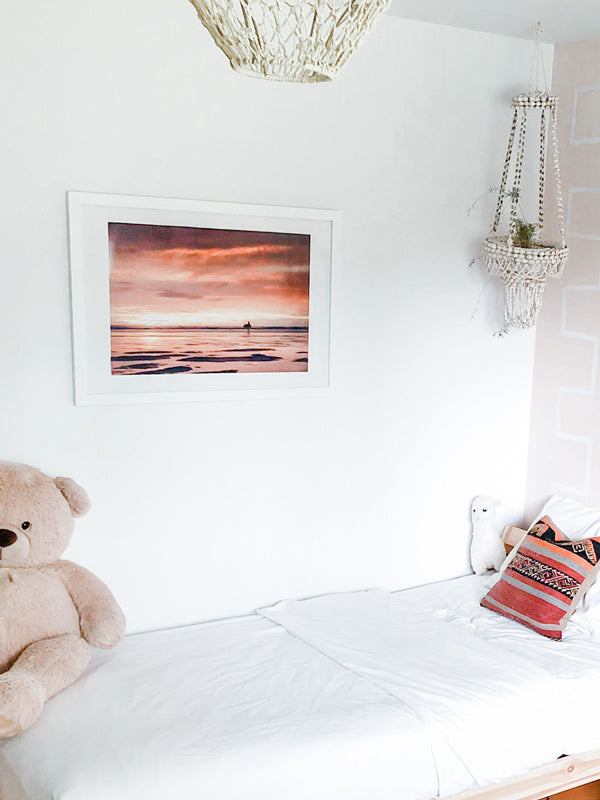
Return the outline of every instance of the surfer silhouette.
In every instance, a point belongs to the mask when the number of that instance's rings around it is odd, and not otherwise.
[[[247,330],[248,336],[252,327],[250,322],[249,321],[243,325],[243,328]]]

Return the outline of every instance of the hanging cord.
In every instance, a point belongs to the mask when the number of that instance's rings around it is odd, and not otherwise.
[[[499,189],[497,206],[492,230],[493,234],[497,232],[499,224],[503,205],[506,194],[506,187],[510,166],[512,155],[512,151],[515,135],[518,117],[518,110],[515,106],[511,127],[503,172],[501,182]]]
[[[546,118],[546,109],[543,105],[540,115],[539,185],[538,196],[538,236],[542,233],[544,218],[544,201],[547,137]],[[535,46],[534,57],[530,74],[530,86],[533,86],[533,76],[535,72],[535,93],[541,93],[540,79],[543,81],[543,92],[547,95],[549,91],[541,42],[543,30],[542,22],[538,21],[534,31],[534,42]]]
[[[538,233],[541,235],[544,219],[544,198],[545,182],[546,160],[546,108],[542,106],[540,118],[540,139],[539,162],[540,162],[539,177],[538,206]]]
[[[562,248],[566,247],[566,235],[562,189],[559,158],[559,148],[557,122],[557,103],[552,107],[551,116],[551,131],[553,147],[553,161],[556,190],[557,212]]]
[[[526,110],[523,110],[519,130],[519,135],[516,154],[514,182],[513,189],[511,193],[511,206],[508,245],[512,247],[517,228],[517,222],[520,193],[525,147],[525,143],[527,120]]]
[[[529,83],[530,88],[540,93],[544,92],[548,93],[549,89],[541,41],[543,30],[542,22],[538,21],[534,31],[534,56],[530,70]]]
[[[515,185],[509,194],[512,198],[510,218],[510,229],[509,244],[512,244],[513,238],[516,228],[522,165],[525,145],[524,141],[526,124],[526,111],[524,108],[520,126],[515,169]],[[529,82],[530,90],[542,94],[541,83],[543,82],[544,92],[548,93],[548,85],[541,41],[543,30],[542,24],[539,20],[534,30],[534,55],[530,71]],[[492,228],[492,233],[496,233],[499,226],[504,201],[507,196],[506,189],[512,158],[512,152],[518,121],[519,109],[515,106],[511,127],[502,178],[499,190],[496,211]],[[540,172],[538,198],[538,224],[541,231],[543,223],[543,202],[545,182],[546,112],[542,107],[540,130]]]

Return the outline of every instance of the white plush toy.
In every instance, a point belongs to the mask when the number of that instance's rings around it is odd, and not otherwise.
[[[481,575],[491,568],[499,570],[506,556],[504,545],[496,528],[495,521],[495,515],[499,502],[485,495],[479,495],[473,499],[471,506],[472,532],[472,540],[470,553],[472,568],[476,575]]]

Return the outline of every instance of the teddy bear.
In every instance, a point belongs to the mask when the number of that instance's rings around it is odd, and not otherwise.
[[[39,717],[47,700],[76,681],[86,669],[91,655],[91,647],[112,648],[124,637],[126,619],[109,589],[93,574],[77,564],[60,559],[70,540],[74,527],[74,519],[87,513],[90,505],[87,493],[73,479],[62,477],[52,478],[34,467],[0,461],[0,739],[16,735],[30,727]]]
[[[472,540],[470,552],[472,569],[478,576],[484,573],[489,569],[500,570],[506,555],[504,545],[497,531],[495,520],[496,509],[499,505],[498,501],[484,495],[478,495],[473,500],[471,506],[472,534]]]

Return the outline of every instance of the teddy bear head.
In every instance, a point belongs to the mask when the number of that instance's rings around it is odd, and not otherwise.
[[[74,526],[74,518],[85,514],[89,509],[89,499],[86,492],[71,479],[62,477],[54,479],[34,467],[0,461],[0,567],[33,567],[50,563],[60,558],[70,541]]]

